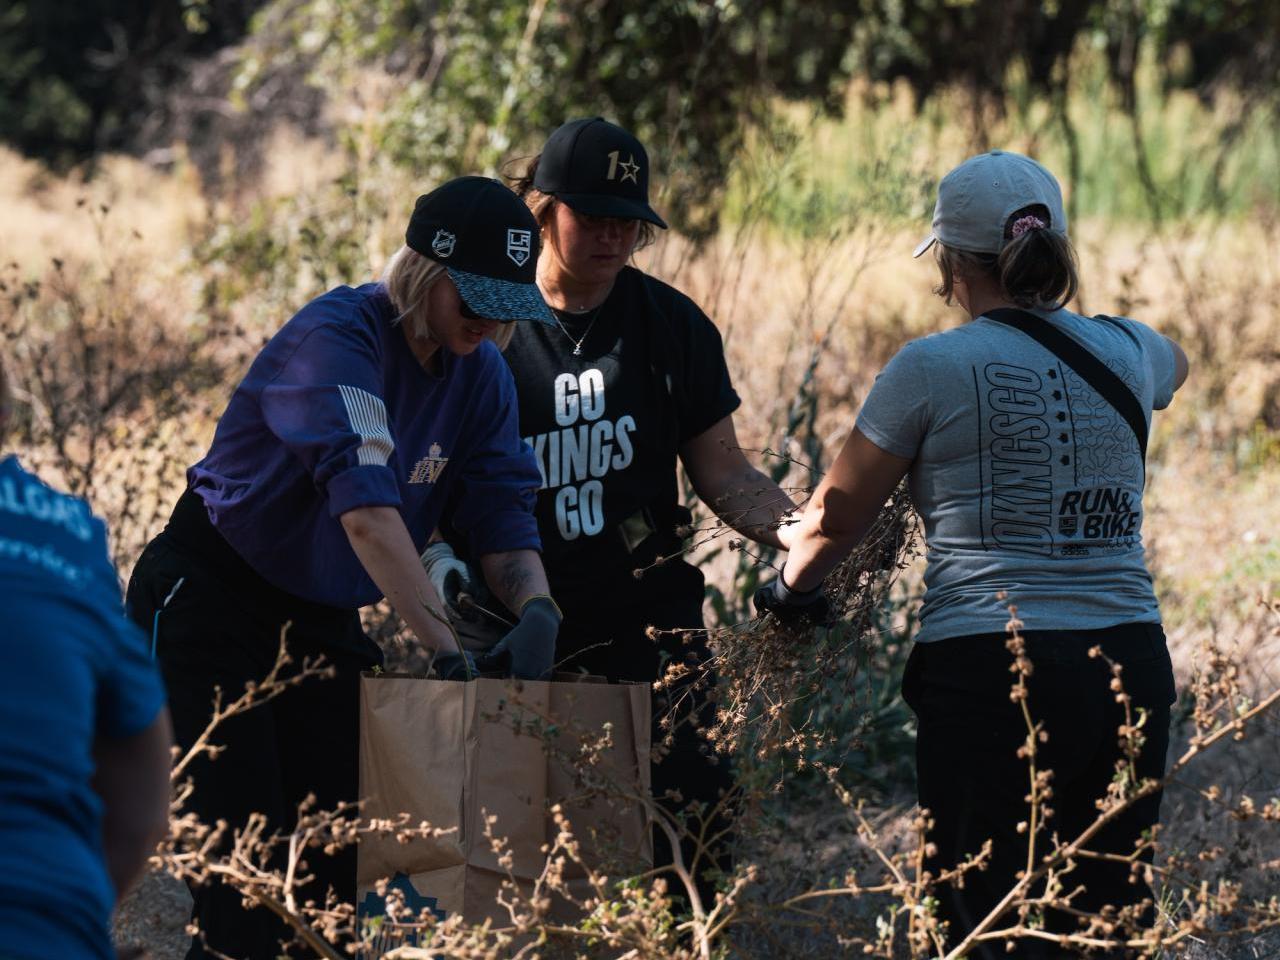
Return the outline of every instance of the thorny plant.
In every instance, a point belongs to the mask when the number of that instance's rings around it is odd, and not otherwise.
[[[1097,800],[1098,817],[1075,838],[1053,836],[1046,852],[1037,843],[1052,815],[1052,771],[1040,768],[1036,760],[1047,733],[1034,718],[1027,682],[1033,670],[1015,608],[1011,607],[1008,648],[1014,659],[1015,680],[1010,694],[1021,710],[1028,733],[1018,755],[1027,760],[1029,821],[1018,825],[1028,838],[1026,865],[1015,884],[996,907],[944,955],[949,960],[958,960],[983,942],[1032,938],[1050,940],[1065,949],[1086,950],[1128,948],[1153,956],[1192,937],[1222,936],[1225,932],[1215,921],[1234,916],[1238,929],[1254,932],[1280,924],[1280,896],[1250,903],[1241,901],[1239,886],[1223,881],[1216,890],[1192,881],[1184,911],[1165,926],[1146,927],[1141,916],[1150,903],[1089,914],[1074,907],[1070,874],[1076,860],[1086,858],[1107,859],[1130,866],[1132,882],[1165,887],[1165,894],[1187,884],[1186,859],[1171,853],[1156,861],[1160,848],[1157,831],[1139,841],[1132,854],[1122,855],[1091,850],[1089,845],[1100,832],[1142,799],[1175,784],[1187,767],[1220,742],[1244,740],[1252,724],[1280,700],[1280,689],[1255,702],[1241,692],[1235,665],[1210,643],[1205,650],[1208,668],[1195,678],[1195,731],[1183,753],[1168,766],[1162,778],[1139,778],[1135,765],[1144,745],[1146,716],[1135,709],[1123,682],[1123,666],[1108,659],[1096,646],[1089,656],[1106,660],[1111,674],[1110,688],[1125,717],[1116,733],[1121,754],[1108,793]],[[1060,935],[1043,930],[1030,920],[1053,908],[1075,914],[1079,931]],[[1259,813],[1250,801],[1241,803],[1242,815],[1280,821],[1280,801],[1273,800]]]
[[[1108,794],[1098,799],[1098,817],[1075,837],[1048,836],[1047,824],[1052,818],[1052,773],[1037,761],[1047,733],[1036,717],[1027,682],[1034,671],[1014,608],[1008,642],[1014,677],[1009,696],[1019,707],[1027,732],[1017,754],[1028,763],[1027,820],[1018,826],[1027,838],[1026,863],[1012,889],[963,937],[948,941],[936,914],[938,889],[945,884],[963,884],[967,872],[986,869],[990,845],[968,860],[933,877],[925,867],[931,823],[928,810],[917,810],[910,823],[914,844],[891,849],[866,814],[862,800],[840,783],[838,767],[823,770],[866,851],[867,870],[849,870],[840,882],[777,901],[747,897],[742,911],[729,922],[777,930],[781,918],[792,927],[849,924],[829,906],[840,900],[877,902],[883,907],[873,923],[857,922],[834,934],[838,943],[887,960],[902,955],[960,960],[983,943],[1002,943],[1012,952],[1023,939],[1047,940],[1065,951],[1128,949],[1152,956],[1211,939],[1254,934],[1280,925],[1280,895],[1246,898],[1241,884],[1219,879],[1215,885],[1200,878],[1196,867],[1223,854],[1221,850],[1181,852],[1163,845],[1158,831],[1142,838],[1132,853],[1120,857],[1089,848],[1102,830],[1143,798],[1182,782],[1187,770],[1223,741],[1242,742],[1280,698],[1280,689],[1256,701],[1240,688],[1238,665],[1211,642],[1206,644],[1202,671],[1193,679],[1194,730],[1185,749],[1159,779],[1139,779],[1135,763],[1143,747],[1145,718],[1124,688],[1122,665],[1108,661],[1111,690],[1125,717],[1116,734],[1121,753]],[[1077,861],[1090,857],[1111,859],[1129,866],[1134,882],[1157,888],[1166,907],[1158,925],[1142,921],[1144,905],[1119,909],[1108,906],[1093,914],[1075,907],[1071,873]],[[1245,795],[1229,809],[1233,818],[1280,823],[1280,799],[1260,804]],[[1049,933],[1040,922],[1049,909],[1073,914],[1079,927],[1072,933]],[[1214,786],[1200,791],[1208,802],[1218,802],[1222,791]],[[1269,606],[1280,624],[1280,605]],[[1089,655],[1107,659],[1097,647]]]
[[[693,898],[695,918],[680,924],[674,920],[665,876],[610,878],[599,867],[608,860],[597,841],[586,846],[575,835],[565,811],[594,797],[648,808],[678,849],[681,826],[635,787],[610,775],[601,759],[612,745],[612,731],[570,730],[566,739],[549,716],[540,716],[516,696],[513,702],[524,710],[508,713],[523,733],[544,738],[550,755],[574,769],[576,792],[548,810],[559,831],[546,850],[546,867],[531,887],[521,884],[511,871],[511,858],[495,817],[484,815],[483,832],[507,874],[499,901],[511,920],[508,926],[466,926],[458,916],[441,922],[428,908],[415,915],[399,890],[382,880],[375,889],[386,901],[386,915],[371,923],[359,919],[353,905],[335,901],[331,894],[320,904],[314,898],[307,858],[330,853],[372,835],[391,836],[400,844],[437,839],[450,831],[410,822],[408,816],[363,820],[355,803],[329,811],[315,810],[313,797],[301,804],[296,822],[288,832],[270,831],[265,817],[255,813],[245,824],[205,824],[185,808],[195,788],[188,776],[191,765],[201,756],[215,760],[225,749],[217,743],[219,729],[226,721],[268,702],[296,685],[332,678],[334,670],[319,658],[307,658],[295,666],[285,647],[286,624],[276,661],[266,676],[229,703],[216,691],[209,725],[190,748],[174,759],[170,833],[153,858],[153,865],[190,884],[224,883],[241,893],[248,907],[270,910],[286,924],[295,940],[326,960],[347,956],[495,958],[548,956],[547,942],[613,948],[628,947],[632,955],[710,959],[716,911],[702,908],[691,872],[677,854],[673,871]],[[579,924],[564,924],[552,910],[553,898],[570,903],[586,918]],[[586,879],[586,890],[571,881],[570,872]]]
[[[484,835],[507,873],[499,898],[516,936],[543,935],[559,945],[551,953],[603,948],[630,956],[711,958],[725,907],[749,881],[738,877],[715,903],[705,903],[696,879],[707,851],[723,842],[723,838],[676,816],[609,760],[615,733],[609,724],[598,730],[586,728],[566,717],[555,717],[521,698],[517,683],[504,719],[518,733],[540,739],[549,760],[571,773],[573,790],[552,805],[548,812],[557,832],[546,848],[546,870],[530,885],[522,885],[512,871],[505,840],[494,833],[500,827],[496,817],[485,816]],[[575,833],[573,812],[591,804],[603,804],[624,810],[641,810],[656,828],[664,833],[672,852],[672,863],[664,869],[635,873],[635,857],[619,847],[606,822]],[[556,899],[568,903],[583,920],[577,924],[566,923],[551,910]],[[701,810],[697,819],[712,823],[731,802],[727,796],[710,810]],[[681,841],[696,839],[693,858],[686,861]],[[687,916],[680,919],[673,895],[685,897]],[[610,876],[608,869],[627,871]]]

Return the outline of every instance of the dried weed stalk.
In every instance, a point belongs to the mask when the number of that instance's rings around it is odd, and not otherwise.
[[[715,678],[716,722],[706,733],[718,752],[729,755],[747,752],[762,760],[783,752],[804,764],[806,758],[832,746],[831,731],[814,725],[805,706],[820,696],[844,700],[850,710],[860,710],[855,671],[848,667],[877,643],[888,594],[901,571],[911,563],[918,538],[918,524],[905,485],[898,488],[858,548],[827,579],[826,590],[835,624],[811,629],[791,629],[770,616],[710,631],[713,656],[704,666],[706,678]],[[672,664],[657,685],[659,689],[688,681],[686,664]],[[838,693],[831,690],[833,681],[843,687]]]
[[[719,710],[710,740],[742,765],[736,795],[717,811],[697,811],[683,818],[614,777],[602,757],[611,744],[611,730],[583,730],[524,706],[505,715],[526,734],[541,737],[549,756],[574,772],[574,793],[547,811],[557,830],[545,847],[546,867],[531,886],[516,879],[496,818],[485,816],[484,835],[508,873],[499,898],[507,922],[475,926],[411,912],[386,884],[387,916],[373,925],[359,921],[351,904],[300,901],[310,851],[335,849],[375,832],[405,841],[441,835],[436,828],[399,819],[367,823],[354,808],[317,812],[304,805],[293,831],[268,835],[261,817],[239,827],[204,825],[181,810],[191,786],[178,783],[171,834],[156,862],[185,881],[228,883],[253,904],[281,916],[298,940],[321,957],[595,958],[614,957],[704,960],[727,956],[800,956],[789,945],[827,941],[869,957],[959,960],[983,943],[1051,942],[1064,951],[1127,949],[1152,957],[1197,943],[1280,927],[1280,896],[1248,897],[1240,883],[1203,880],[1201,869],[1216,851],[1177,851],[1156,831],[1125,857],[1137,881],[1159,891],[1160,921],[1151,926],[1140,906],[1089,913],[1077,907],[1071,872],[1081,858],[1110,856],[1089,846],[1103,828],[1145,795],[1178,784],[1189,767],[1220,744],[1239,743],[1280,698],[1280,690],[1255,700],[1241,687],[1239,665],[1210,643],[1194,682],[1193,735],[1161,780],[1138,779],[1134,762],[1142,748],[1144,717],[1131,708],[1120,664],[1111,664],[1112,690],[1126,717],[1116,734],[1122,749],[1114,780],[1094,822],[1074,838],[1052,832],[1052,773],[1038,762],[1043,735],[1026,682],[1033,671],[1015,611],[1008,625],[1013,699],[1020,707],[1027,732],[1019,752],[1029,771],[1026,868],[1001,902],[964,937],[949,939],[936,914],[938,889],[988,865],[989,849],[935,876],[927,868],[929,812],[915,811],[904,836],[888,836],[862,798],[842,783],[841,765],[805,759],[830,746],[828,733],[805,726],[805,703],[828,681],[829,669],[857,643],[875,643],[880,605],[912,541],[914,525],[904,493],[892,500],[863,549],[832,578],[832,597],[856,628],[832,641],[828,631],[787,631],[767,619],[715,633]],[[704,830],[714,815],[763,801],[777,788],[752,777],[761,759],[780,753],[821,775],[848,826],[847,843],[862,850],[864,864],[799,893],[771,897],[769,876],[787,865],[741,857],[710,903],[703,899],[695,879],[699,869],[680,854],[681,840],[695,839],[696,857],[708,856],[719,839]],[[643,805],[676,854],[671,867],[634,876],[608,855],[606,836],[579,837],[570,818],[573,805],[594,799]],[[228,706],[217,703],[211,731],[175,766],[175,784],[197,752],[216,752],[216,724],[328,669],[311,660],[289,675],[283,649],[275,670]],[[1219,813],[1230,818],[1280,825],[1280,801],[1240,798]],[[1069,934],[1047,932],[1042,919],[1050,909],[1074,914],[1079,927]],[[555,902],[575,904],[582,920],[566,923]],[[747,948],[762,929],[773,942],[763,950]],[[1217,803],[1223,792],[1213,786],[1200,790],[1207,804]],[[739,823],[742,831],[761,830],[759,820]]]

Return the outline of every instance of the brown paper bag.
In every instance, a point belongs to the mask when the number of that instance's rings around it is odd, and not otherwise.
[[[391,675],[366,675],[362,680],[360,788],[366,818],[390,818],[406,812],[412,821],[456,831],[441,838],[400,844],[393,837],[364,839],[358,848],[358,902],[364,915],[384,912],[375,888],[379,880],[390,879],[415,911],[430,905],[442,919],[459,913],[469,923],[510,921],[496,900],[507,873],[484,833],[484,816],[497,817],[492,834],[506,838],[511,870],[523,894],[529,892],[547,862],[543,849],[559,832],[548,810],[560,803],[589,864],[615,878],[650,869],[653,857],[650,824],[642,804],[618,794],[650,791],[650,692],[647,684],[590,682],[567,675],[551,682],[523,682],[483,678],[467,683]],[[582,742],[594,743],[607,728],[612,741],[583,776],[565,757],[579,754]],[[587,893],[584,869],[572,864],[565,874],[578,897]],[[573,921],[577,913],[569,902],[557,897],[552,906],[557,919]]]

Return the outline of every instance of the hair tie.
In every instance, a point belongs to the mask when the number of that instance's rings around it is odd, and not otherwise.
[[[1033,215],[1028,215],[1019,219],[1012,224],[1011,231],[1011,237],[1016,238],[1033,229],[1045,229],[1047,225],[1039,218]]]

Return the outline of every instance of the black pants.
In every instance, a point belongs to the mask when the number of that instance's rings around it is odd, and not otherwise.
[[[927,866],[936,875],[978,852],[987,838],[994,843],[989,869],[967,873],[963,889],[938,887],[941,917],[948,922],[953,947],[1000,902],[1025,867],[1029,840],[1016,826],[1029,819],[1027,761],[1016,755],[1027,734],[1024,717],[1008,694],[1015,679],[1004,633],[948,639],[914,647],[904,674],[903,695],[918,717],[917,757],[919,801],[936,822],[928,840],[937,847]],[[1147,710],[1146,745],[1136,765],[1139,779],[1164,775],[1171,704],[1175,695],[1172,671],[1162,629],[1158,624],[1138,623],[1091,631],[1027,632],[1027,652],[1033,664],[1028,703],[1033,721],[1043,722],[1049,739],[1040,746],[1037,768],[1053,770],[1050,830],[1068,843],[1099,816],[1094,802],[1105,794],[1121,755],[1117,731],[1125,716],[1109,686],[1111,675],[1105,660],[1088,658],[1087,651],[1096,644],[1113,660],[1124,665],[1122,678],[1136,718],[1139,708]],[[1073,902],[1079,910],[1094,911],[1107,903],[1121,908],[1152,896],[1146,884],[1131,883],[1128,865],[1079,858],[1075,870],[1063,876],[1065,891],[1086,888]],[[1157,793],[1137,803],[1088,843],[1087,850],[1130,855],[1142,833],[1158,821],[1161,796]],[[1022,939],[1010,954],[1001,941],[982,945],[969,956],[985,959],[1059,957],[1058,948]],[[1054,911],[1046,919],[1049,930],[1070,933],[1077,925],[1069,915]],[[1036,853],[1046,853],[1052,842],[1042,834]],[[1011,911],[994,929],[1010,926],[1017,918]]]
[[[699,569],[681,561],[672,561],[648,570],[639,583],[627,571],[615,586],[589,591],[561,591],[556,594],[565,614],[557,644],[557,660],[564,670],[581,671],[617,680],[653,683],[671,660],[700,663],[708,657],[704,635],[690,640],[663,634],[650,638],[647,627],[701,631],[705,580]],[[655,759],[652,768],[652,795],[676,815],[692,814],[691,805],[699,805],[706,816],[715,812],[734,782],[729,758],[716,756],[700,732],[714,721],[714,706],[710,698],[714,677],[706,677],[701,685],[653,693]],[[686,816],[686,823],[696,831],[705,817],[705,835],[709,841],[719,834],[719,841],[708,843],[695,877],[704,903],[709,908],[714,902],[714,874],[731,869],[728,829],[732,820],[724,811],[709,817]],[[654,830],[655,864],[662,867],[672,862],[671,848],[665,832]],[[690,838],[681,843],[685,864],[690,866],[699,844]],[[672,713],[672,741],[664,753],[658,747],[669,735],[660,721]]]
[[[321,607],[279,592],[245,566],[218,536],[188,493],[167,529],[146,547],[134,570],[126,598],[131,617],[156,639],[157,658],[167,687],[176,740],[184,752],[208,726],[215,686],[222,689],[224,704],[240,695],[248,681],[260,681],[274,664],[283,623],[293,621],[287,635],[294,672],[303,657],[322,654],[338,670],[334,680],[311,680],[221,725],[213,740],[226,748],[216,759],[202,758],[189,768],[195,789],[187,805],[208,825],[224,818],[233,828],[243,825],[253,811],[266,815],[272,830],[291,830],[300,801],[312,794],[321,811],[358,798],[359,674],[378,661],[377,649],[362,634],[357,612]],[[288,930],[264,908],[245,910],[235,889],[217,883],[193,888],[193,916],[210,947],[235,958],[276,958]],[[317,880],[298,897],[322,903],[329,886],[345,902],[355,901],[355,849],[351,846],[332,856],[309,850],[306,863]],[[187,954],[188,960],[208,956],[198,936]]]

